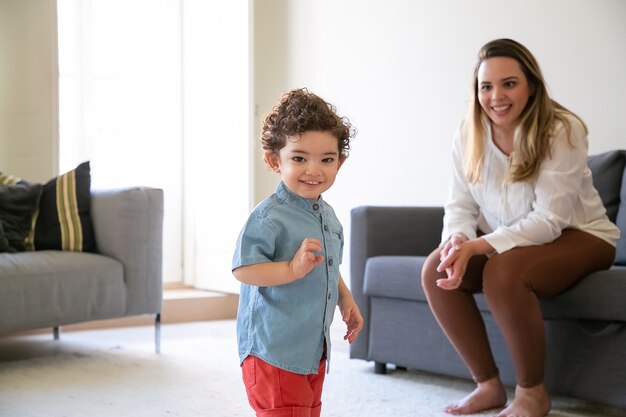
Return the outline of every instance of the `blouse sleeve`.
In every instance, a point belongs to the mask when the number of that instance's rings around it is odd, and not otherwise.
[[[479,207],[469,190],[464,172],[463,165],[462,125],[457,128],[452,149],[452,176],[449,189],[449,198],[445,205],[442,235],[442,243],[448,240],[451,235],[457,233],[465,234],[468,238],[473,239],[477,237],[477,225],[479,213]]]
[[[532,209],[527,215],[516,223],[509,226],[500,226],[493,233],[483,236],[497,252],[501,253],[515,247],[523,246],[538,245],[550,242],[559,237],[563,229],[569,226],[572,222],[573,208],[579,192],[587,166],[588,142],[584,127],[578,120],[570,117],[570,124],[569,141],[566,128],[562,124],[556,133],[551,146],[551,155],[541,165],[534,187],[535,199],[532,203]]]

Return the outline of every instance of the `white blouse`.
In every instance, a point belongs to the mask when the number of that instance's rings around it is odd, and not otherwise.
[[[463,169],[463,147],[465,142],[461,127],[457,129],[453,146],[453,169],[449,200],[445,206],[444,226],[441,241],[446,241],[453,233],[463,233],[471,239],[477,238],[477,228],[486,234],[482,237],[499,253],[517,247],[546,244],[559,237],[564,228],[580,229],[600,238],[615,246],[620,234],[619,229],[609,220],[599,195],[592,183],[592,174],[587,165],[588,147],[588,138],[581,123],[570,115],[571,147],[564,126],[558,126],[556,136],[552,142],[551,157],[544,161],[534,182],[504,182],[509,168],[510,158],[493,143],[491,129],[487,131],[486,139],[487,144],[481,184],[470,184],[466,181]],[[517,133],[515,139],[519,140]]]

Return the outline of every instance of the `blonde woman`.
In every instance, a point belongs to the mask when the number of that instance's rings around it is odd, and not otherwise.
[[[543,417],[551,410],[551,400],[544,386],[544,330],[539,298],[555,296],[591,272],[608,269],[613,262],[619,230],[606,216],[605,209],[595,188],[587,164],[588,149],[587,128],[580,118],[550,98],[539,65],[527,48],[511,39],[497,39],[484,45],[479,52],[473,78],[473,97],[468,115],[457,131],[453,147],[453,170],[450,197],[446,205],[441,245],[428,257],[422,272],[422,282],[430,307],[443,330],[469,369],[477,385],[474,391],[458,402],[443,408],[446,413],[458,415],[505,407],[497,417]],[[507,405],[506,393],[493,358],[482,319],[472,294],[483,291],[490,310],[504,337],[515,367],[517,384],[514,399]]]

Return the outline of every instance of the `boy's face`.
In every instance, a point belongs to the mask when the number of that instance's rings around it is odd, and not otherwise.
[[[284,147],[279,151],[278,155],[269,150],[265,150],[265,159],[272,170],[280,175],[282,180],[289,189],[304,198],[317,200],[321,194],[330,188],[334,182],[338,171],[343,162],[338,152],[338,139],[329,132],[313,131],[308,131],[295,138],[288,138]]]

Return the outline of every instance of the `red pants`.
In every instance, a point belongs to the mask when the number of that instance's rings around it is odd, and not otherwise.
[[[249,356],[242,362],[242,375],[250,405],[255,411],[257,417],[319,417],[321,412],[321,398],[326,366],[326,359],[321,359],[318,374],[302,375],[283,370],[273,366],[253,356]]]

